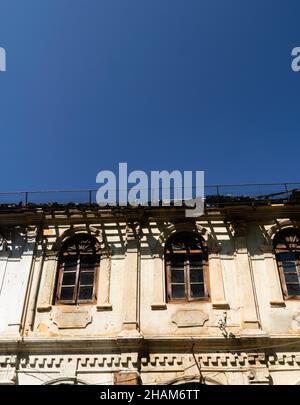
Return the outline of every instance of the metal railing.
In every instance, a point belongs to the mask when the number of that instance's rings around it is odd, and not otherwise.
[[[258,184],[222,185],[204,186],[206,204],[213,205],[240,203],[248,203],[252,201],[283,201],[293,199],[296,190],[300,190],[300,183],[280,183]],[[96,189],[75,189],[73,190],[52,190],[30,191],[8,192],[0,192],[0,205],[16,205],[25,206],[33,204],[37,205],[52,204],[96,204]]]

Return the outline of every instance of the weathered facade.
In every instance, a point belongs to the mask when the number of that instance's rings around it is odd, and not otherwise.
[[[286,261],[281,271],[273,239],[284,230],[293,230],[290,249],[297,251],[297,231],[300,227],[300,206],[299,202],[276,204],[252,204],[227,204],[220,207],[207,206],[202,218],[186,218],[183,207],[132,207],[100,208],[95,205],[50,205],[2,206],[0,210],[0,384],[57,384],[61,383],[94,384],[179,384],[187,382],[198,382],[210,384],[300,384],[300,302],[295,279],[292,288],[286,275]],[[189,280],[178,281],[174,275],[168,276],[166,262],[166,245],[170,237],[179,233],[197,235],[205,247],[205,279]],[[79,292],[65,283],[63,271],[73,272],[75,285],[83,269],[81,259],[71,268],[65,258],[68,254],[76,261],[76,253],[61,253],[77,235],[87,235],[98,244],[99,254],[96,277],[87,264],[84,271],[90,274],[89,279]],[[184,288],[194,292],[188,300]],[[88,296],[90,287],[92,291],[89,302],[84,301]],[[294,268],[299,271],[296,254]],[[186,271],[175,265],[172,270]],[[189,277],[196,270],[190,267]],[[295,295],[287,294],[294,287]],[[206,293],[201,293],[204,284]]]

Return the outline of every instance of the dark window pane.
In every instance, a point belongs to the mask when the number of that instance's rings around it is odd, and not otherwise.
[[[287,284],[288,295],[292,296],[295,295],[299,296],[300,294],[300,285],[298,284]]]
[[[298,275],[296,274],[285,274],[285,281],[287,282],[298,283]]]
[[[77,265],[77,256],[68,256],[63,259],[64,265],[64,272],[72,271],[76,271]]]
[[[188,256],[190,267],[195,268],[201,268],[203,265],[203,261],[202,254],[193,254],[195,255],[190,255]]]
[[[296,267],[296,263],[294,262],[282,262],[282,266],[283,270],[285,273],[289,273],[291,272],[296,273],[297,271]]]
[[[65,285],[74,285],[76,280],[76,272],[64,272],[63,277],[62,284]]]
[[[64,300],[68,301],[73,300],[74,287],[62,287],[61,289],[60,300],[64,301]]]
[[[191,284],[191,297],[194,298],[204,297],[205,296],[204,285],[205,284]]]
[[[190,269],[190,282],[203,282],[203,270],[201,269]]]
[[[92,286],[90,287],[80,287],[79,296],[79,300],[89,300],[93,299],[93,288]]]
[[[171,282],[176,283],[184,283],[184,271],[182,270],[172,270],[171,273]]]
[[[81,256],[80,261],[80,268],[83,269],[88,269],[92,270],[95,269],[97,260],[96,261],[96,257],[92,255],[88,256]]]
[[[285,252],[277,254],[277,257],[279,261],[294,261],[296,260],[296,256],[295,252]]]
[[[171,286],[172,290],[172,298],[175,299],[184,299],[185,297],[185,286],[183,285],[173,285]]]
[[[172,269],[176,269],[180,270],[184,269],[184,259],[185,259],[184,255],[175,254],[170,257],[169,259],[169,263]]]
[[[93,285],[94,281],[94,272],[84,272],[82,271],[80,275],[80,284],[85,285]]]

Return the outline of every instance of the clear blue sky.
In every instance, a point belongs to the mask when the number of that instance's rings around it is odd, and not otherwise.
[[[119,162],[128,162],[129,170],[205,170],[207,184],[258,182],[300,181],[298,169],[300,138],[300,74],[291,70],[291,49],[300,45],[300,1],[253,0],[0,0],[0,45],[7,51],[7,71],[0,74],[1,191],[83,187],[96,187],[95,178],[99,170],[115,170]]]

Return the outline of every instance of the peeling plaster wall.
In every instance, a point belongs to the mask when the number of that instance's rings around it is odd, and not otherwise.
[[[0,335],[10,335],[19,336],[22,316],[32,262],[35,245],[35,229],[26,230],[10,229],[5,231],[9,236],[5,244],[0,250]]]

